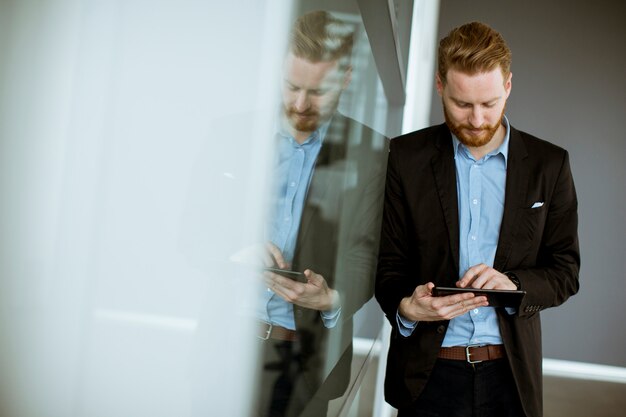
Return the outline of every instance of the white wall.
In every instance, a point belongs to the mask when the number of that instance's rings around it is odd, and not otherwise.
[[[190,416],[193,388],[204,391],[216,415],[246,415],[255,353],[250,340],[251,324],[236,316],[224,319],[234,304],[252,300],[254,287],[244,287],[234,295],[225,271],[209,276],[192,267],[179,250],[181,219],[198,150],[211,141],[211,158],[249,165],[258,174],[246,179],[249,192],[242,200],[262,201],[269,120],[254,117],[235,127],[232,138],[208,137],[212,119],[275,103],[280,62],[290,18],[289,1],[244,0],[237,3],[153,0],[17,0],[0,2],[0,230],[0,368],[1,416]],[[210,360],[216,386],[193,387],[191,354],[198,317],[213,312],[215,339],[200,348]],[[249,210],[241,221],[252,240],[258,230],[262,211]],[[238,153],[222,152],[221,142],[241,141]],[[233,236],[212,236],[226,244]]]

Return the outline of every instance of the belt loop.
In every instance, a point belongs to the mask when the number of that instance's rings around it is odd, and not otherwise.
[[[263,335],[257,335],[258,338],[262,340],[268,340],[270,337],[272,332],[273,326],[273,324],[272,323],[262,322],[267,328],[266,330],[262,330],[266,333]]]

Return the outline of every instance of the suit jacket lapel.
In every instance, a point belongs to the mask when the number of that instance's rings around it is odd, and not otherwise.
[[[519,217],[525,202],[528,188],[529,176],[529,169],[527,161],[528,154],[524,143],[521,136],[517,130],[511,127],[509,149],[509,153],[507,161],[507,171],[505,195],[504,210],[496,253],[494,261],[494,269],[501,271],[505,271],[508,260],[516,240],[517,228],[519,224]]]
[[[439,198],[448,230],[450,249],[452,253],[456,269],[458,270],[459,262],[459,227],[458,204],[456,177],[456,169],[454,160],[453,145],[451,136],[446,126],[443,124],[436,141],[436,146],[438,151],[431,160],[431,164]],[[450,285],[458,278],[454,276],[450,278]]]

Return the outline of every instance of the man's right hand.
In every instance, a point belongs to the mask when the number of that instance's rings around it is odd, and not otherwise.
[[[466,293],[440,297],[436,297],[432,296],[432,290],[435,286],[431,281],[429,283],[416,287],[412,295],[401,300],[398,310],[400,315],[408,320],[415,321],[433,321],[448,320],[464,314],[470,310],[488,305],[486,296],[476,296],[472,293]]]

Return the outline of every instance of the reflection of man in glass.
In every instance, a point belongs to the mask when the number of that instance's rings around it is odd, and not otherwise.
[[[266,265],[304,272],[300,280],[265,271],[266,288],[257,315],[261,321],[259,335],[263,340],[263,365],[258,414],[275,416],[296,415],[325,416],[329,399],[341,396],[347,387],[352,354],[352,315],[371,295],[381,208],[386,141],[370,129],[336,112],[339,98],[351,80],[350,56],[353,42],[353,34],[350,26],[332,17],[329,13],[320,11],[306,14],[297,20],[293,29],[284,66],[281,122],[276,144],[277,151],[273,171],[274,184],[269,221]]]
[[[290,268],[295,249],[297,235],[310,179],[313,174],[315,162],[319,154],[332,117],[335,113],[341,94],[350,82],[351,69],[349,59],[353,41],[351,29],[325,12],[314,12],[303,16],[297,21],[292,33],[290,48],[284,63],[284,84],[282,90],[282,102],[283,108],[282,127],[278,140],[278,165],[275,178],[277,183],[269,240],[270,267]],[[324,278],[310,270],[305,270],[306,279],[314,285],[304,285],[276,274],[268,273],[268,284],[274,292],[289,302],[320,311],[331,311],[333,303],[338,303],[336,292],[328,287]]]

